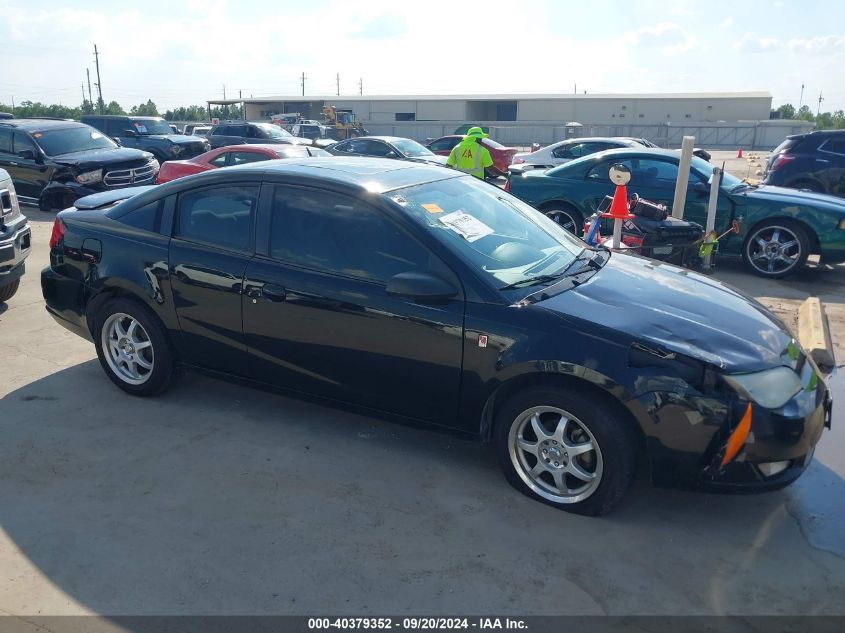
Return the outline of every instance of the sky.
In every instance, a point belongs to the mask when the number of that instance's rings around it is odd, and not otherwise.
[[[117,100],[124,108],[152,99],[161,110],[222,97],[225,84],[227,97],[301,94],[300,75],[305,72],[307,95],[336,94],[336,74],[340,75],[340,94],[357,94],[362,78],[364,94],[537,93],[599,93],[741,91],[764,90],[773,94],[773,108],[788,102],[798,106],[804,84],[803,102],[816,111],[820,91],[822,112],[845,109],[845,3],[838,0],[710,2],[640,0],[540,0],[467,2],[432,0],[257,1],[185,0],[132,2],[0,0],[0,104],[26,100],[79,105],[88,68],[95,83],[94,44],[98,46],[104,100]]]

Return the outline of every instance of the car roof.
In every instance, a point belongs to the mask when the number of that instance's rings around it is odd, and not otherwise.
[[[109,115],[91,114],[89,115],[83,115],[82,118],[87,118],[124,119],[151,120],[164,120],[163,117],[157,116],[135,115],[128,114],[120,115]]]
[[[244,164],[211,171],[192,176],[189,182],[197,184],[203,182],[210,184],[231,179],[239,180],[245,176],[264,180],[274,175],[291,176],[294,181],[319,180],[374,193],[383,193],[401,188],[453,178],[467,177],[465,173],[439,166],[380,158],[361,157],[349,158],[333,156],[321,156],[283,159]],[[178,179],[160,186],[163,190],[180,189],[187,181]]]
[[[13,127],[27,131],[33,131],[79,127],[89,127],[82,123],[71,120],[59,119],[27,119],[7,119],[0,120],[0,125]]]
[[[284,152],[292,148],[305,148],[311,146],[303,144],[302,145],[290,144],[236,144],[234,145],[229,145],[218,148],[219,150],[232,151],[260,151],[276,153],[280,151]]]
[[[409,140],[413,140],[406,137],[402,137],[385,135],[372,135],[366,136],[356,137],[352,139],[345,139],[348,140],[379,140],[387,142],[404,141]]]

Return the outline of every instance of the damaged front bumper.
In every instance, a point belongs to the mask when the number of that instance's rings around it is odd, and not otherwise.
[[[781,488],[791,483],[801,475],[811,462],[815,448],[825,428],[831,428],[832,400],[826,384],[818,377],[817,368],[808,360],[801,371],[802,389],[785,404],[777,409],[770,409],[738,398],[727,392],[706,394],[699,393],[651,392],[636,398],[632,403],[650,423],[644,428],[654,484],[658,485],[738,493],[759,492]],[[741,446],[733,455],[728,448],[731,436],[740,431],[742,417],[750,412],[750,429],[740,438]]]

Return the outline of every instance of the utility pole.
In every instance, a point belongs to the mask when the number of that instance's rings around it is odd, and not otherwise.
[[[81,82],[81,90],[83,98],[82,104],[84,108],[84,106],[86,101],[85,94],[84,82]]]
[[[573,94],[577,94],[577,83],[574,84],[574,89]]]
[[[359,94],[362,95],[363,95],[363,79],[362,75],[359,79]]]
[[[99,66],[98,51],[96,43],[94,46],[95,66],[96,66],[97,80],[96,85],[98,89],[98,105],[99,113],[102,115],[104,111],[104,104],[102,94],[100,73]]]
[[[804,82],[801,85],[801,92],[799,102],[799,106],[798,110],[800,111],[801,108],[803,103],[803,94],[805,86]]]
[[[340,77],[339,73],[337,73],[336,78],[336,84],[337,88],[336,91],[336,95],[339,96],[340,94]]]
[[[87,81],[88,87],[88,100],[92,107],[93,109],[93,102],[91,86],[90,73],[90,69],[86,68]]]
[[[822,95],[822,94],[821,90],[818,99],[817,118],[819,117],[821,104],[824,99]]]
[[[223,89],[223,98],[225,101],[226,97],[226,87],[224,83],[222,87]]]
[[[12,113],[14,116],[15,110],[15,106],[14,97],[13,94],[11,98]]]
[[[305,96],[305,85],[306,75],[304,71],[301,74],[301,84],[302,96]]]
[[[246,120],[245,113],[245,109],[244,105],[242,101],[242,91],[240,88],[238,92],[239,94],[239,98],[241,101],[240,105],[241,109],[242,120]]]

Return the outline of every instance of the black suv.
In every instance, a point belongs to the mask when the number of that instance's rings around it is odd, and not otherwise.
[[[830,130],[790,136],[773,151],[767,163],[765,179],[762,184],[796,188],[845,197],[845,130]]]
[[[53,119],[0,119],[0,168],[4,168],[10,175],[20,200],[25,203],[36,204],[44,211],[69,207],[79,197],[114,188],[153,183],[159,167],[154,157],[149,153],[134,149],[121,147],[94,128],[71,120]]]
[[[170,160],[180,160],[194,157],[211,149],[208,141],[203,138],[174,133],[169,123],[161,117],[150,117],[107,115],[86,115],[81,117],[81,121],[96,128],[117,141],[122,145],[147,151],[153,154],[160,163]]]
[[[275,124],[262,122],[251,122],[240,120],[233,121],[224,121],[214,126],[210,131],[207,136],[212,148],[217,148],[231,145],[246,144],[291,144],[312,145],[312,140],[294,136]]]

